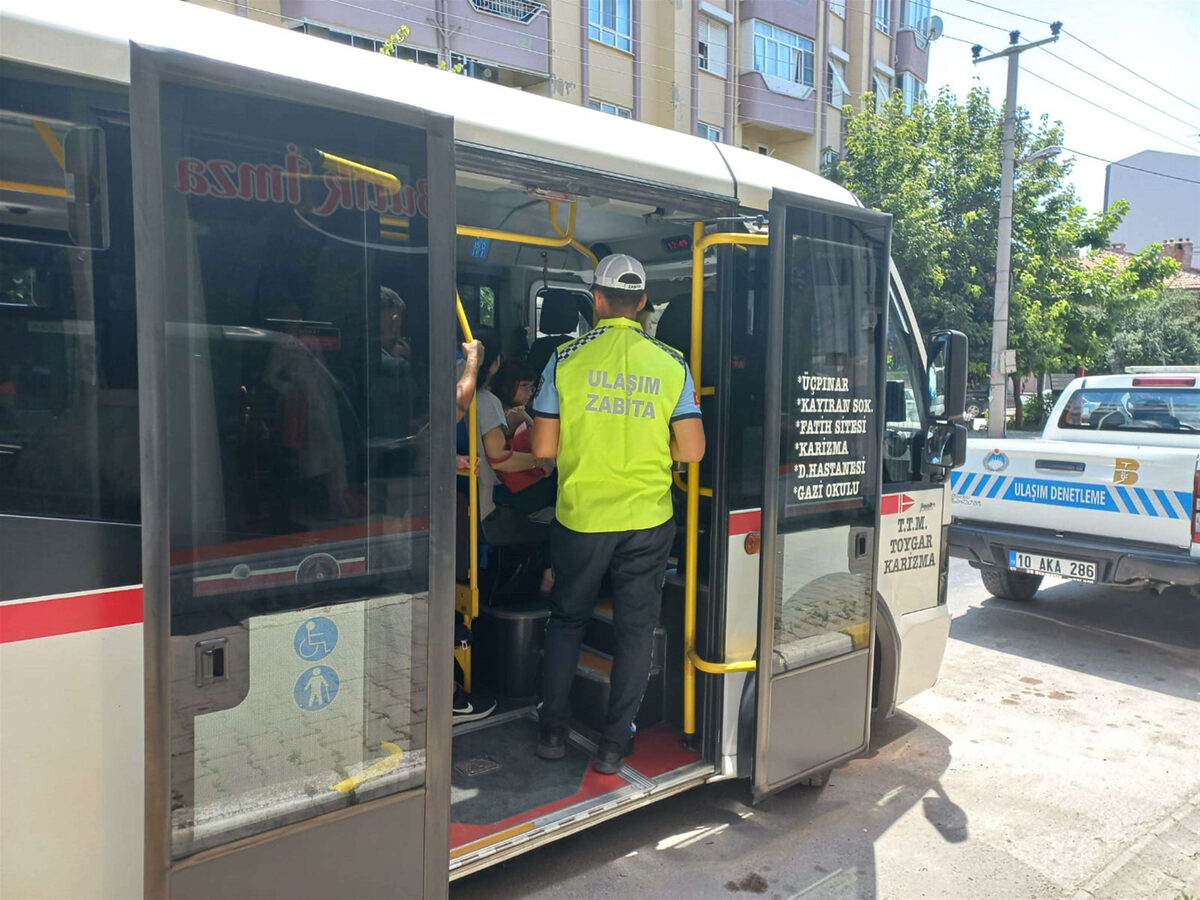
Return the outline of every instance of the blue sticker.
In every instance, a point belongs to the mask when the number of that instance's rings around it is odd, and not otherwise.
[[[1118,513],[1122,511],[1105,485],[1024,478],[1014,478],[1001,499],[1105,511]],[[964,484],[962,492],[967,490]]]
[[[295,683],[294,698],[296,703],[302,710],[311,711],[320,710],[331,704],[337,695],[340,684],[336,671],[329,665],[312,667],[301,674]]]
[[[489,252],[491,239],[484,237],[474,237],[470,251],[470,257],[480,259],[486,259]]]
[[[334,650],[338,639],[338,630],[336,624],[325,616],[317,616],[307,620],[298,628],[294,637],[294,650],[301,659],[311,662],[323,659]]]

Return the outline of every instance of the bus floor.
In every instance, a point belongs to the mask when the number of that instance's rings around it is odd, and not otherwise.
[[[580,731],[572,730],[565,759],[549,761],[537,757],[538,723],[534,707],[525,707],[454,729],[451,787],[451,865],[502,845],[535,839],[539,833],[560,829],[567,820],[582,820],[590,810],[606,810],[625,803],[636,803],[658,790],[680,783],[703,779],[713,771],[698,753],[683,748],[679,731],[665,723],[637,732],[634,751],[616,775],[601,775],[590,766],[596,744]]]

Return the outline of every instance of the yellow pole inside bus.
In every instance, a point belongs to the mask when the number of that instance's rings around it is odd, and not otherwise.
[[[685,662],[683,693],[685,738],[695,735],[695,665],[691,656],[695,646],[696,626],[697,566],[699,506],[699,463],[687,463],[685,588],[684,638]],[[704,235],[704,222],[698,221],[693,224],[693,234],[690,365],[694,382],[699,387],[701,382],[704,251],[701,245]]]
[[[697,603],[699,501],[701,494],[711,496],[712,492],[699,486],[699,463],[688,463],[687,470],[684,646],[685,652],[683,730],[685,738],[695,735],[695,674],[697,669],[712,674],[756,670],[756,660],[719,663],[708,662],[700,657],[695,648]],[[691,303],[691,347],[689,363],[699,396],[714,394],[714,388],[701,386],[703,322],[703,258],[708,247],[718,245],[767,246],[768,235],[721,232],[704,236],[704,222],[696,222],[693,227],[692,290]]]
[[[478,464],[477,411],[476,393],[472,392],[468,412],[468,454],[469,464],[468,485],[469,552],[470,556],[468,582],[470,594],[466,610],[462,610],[467,626],[471,626],[474,617],[478,615],[479,590],[478,581],[478,482],[476,473]],[[459,325],[466,342],[475,340],[461,298],[456,289],[456,303]],[[460,662],[464,670],[465,690],[471,690],[471,660],[469,654],[464,654]]]

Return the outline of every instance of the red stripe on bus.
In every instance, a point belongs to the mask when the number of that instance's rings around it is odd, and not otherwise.
[[[143,619],[142,587],[135,587],[40,600],[0,605],[0,643],[8,643],[141,623]]]
[[[731,513],[729,524],[729,533],[731,537],[761,530],[761,509]]]

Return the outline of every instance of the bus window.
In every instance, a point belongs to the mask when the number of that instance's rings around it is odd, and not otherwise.
[[[167,294],[165,308],[171,565],[173,854],[178,857],[369,797],[418,786],[424,778],[426,605],[429,582],[430,455],[428,382],[431,354],[454,350],[429,347],[430,302],[425,131],[298,103],[164,84],[162,130]],[[353,794],[338,787],[364,770],[383,772]]]
[[[893,305],[888,321],[886,356],[886,370],[887,390],[893,397],[886,410],[886,427],[882,469],[884,484],[891,484],[915,481],[921,476],[917,468],[920,461],[918,449],[924,431],[922,420],[923,399],[921,389],[924,382],[919,376],[919,368],[913,357],[912,337],[904,332],[897,320],[902,313]]]
[[[128,129],[107,120],[73,121],[71,93],[6,74],[0,81],[0,514],[135,523],[139,518],[138,419]]]

